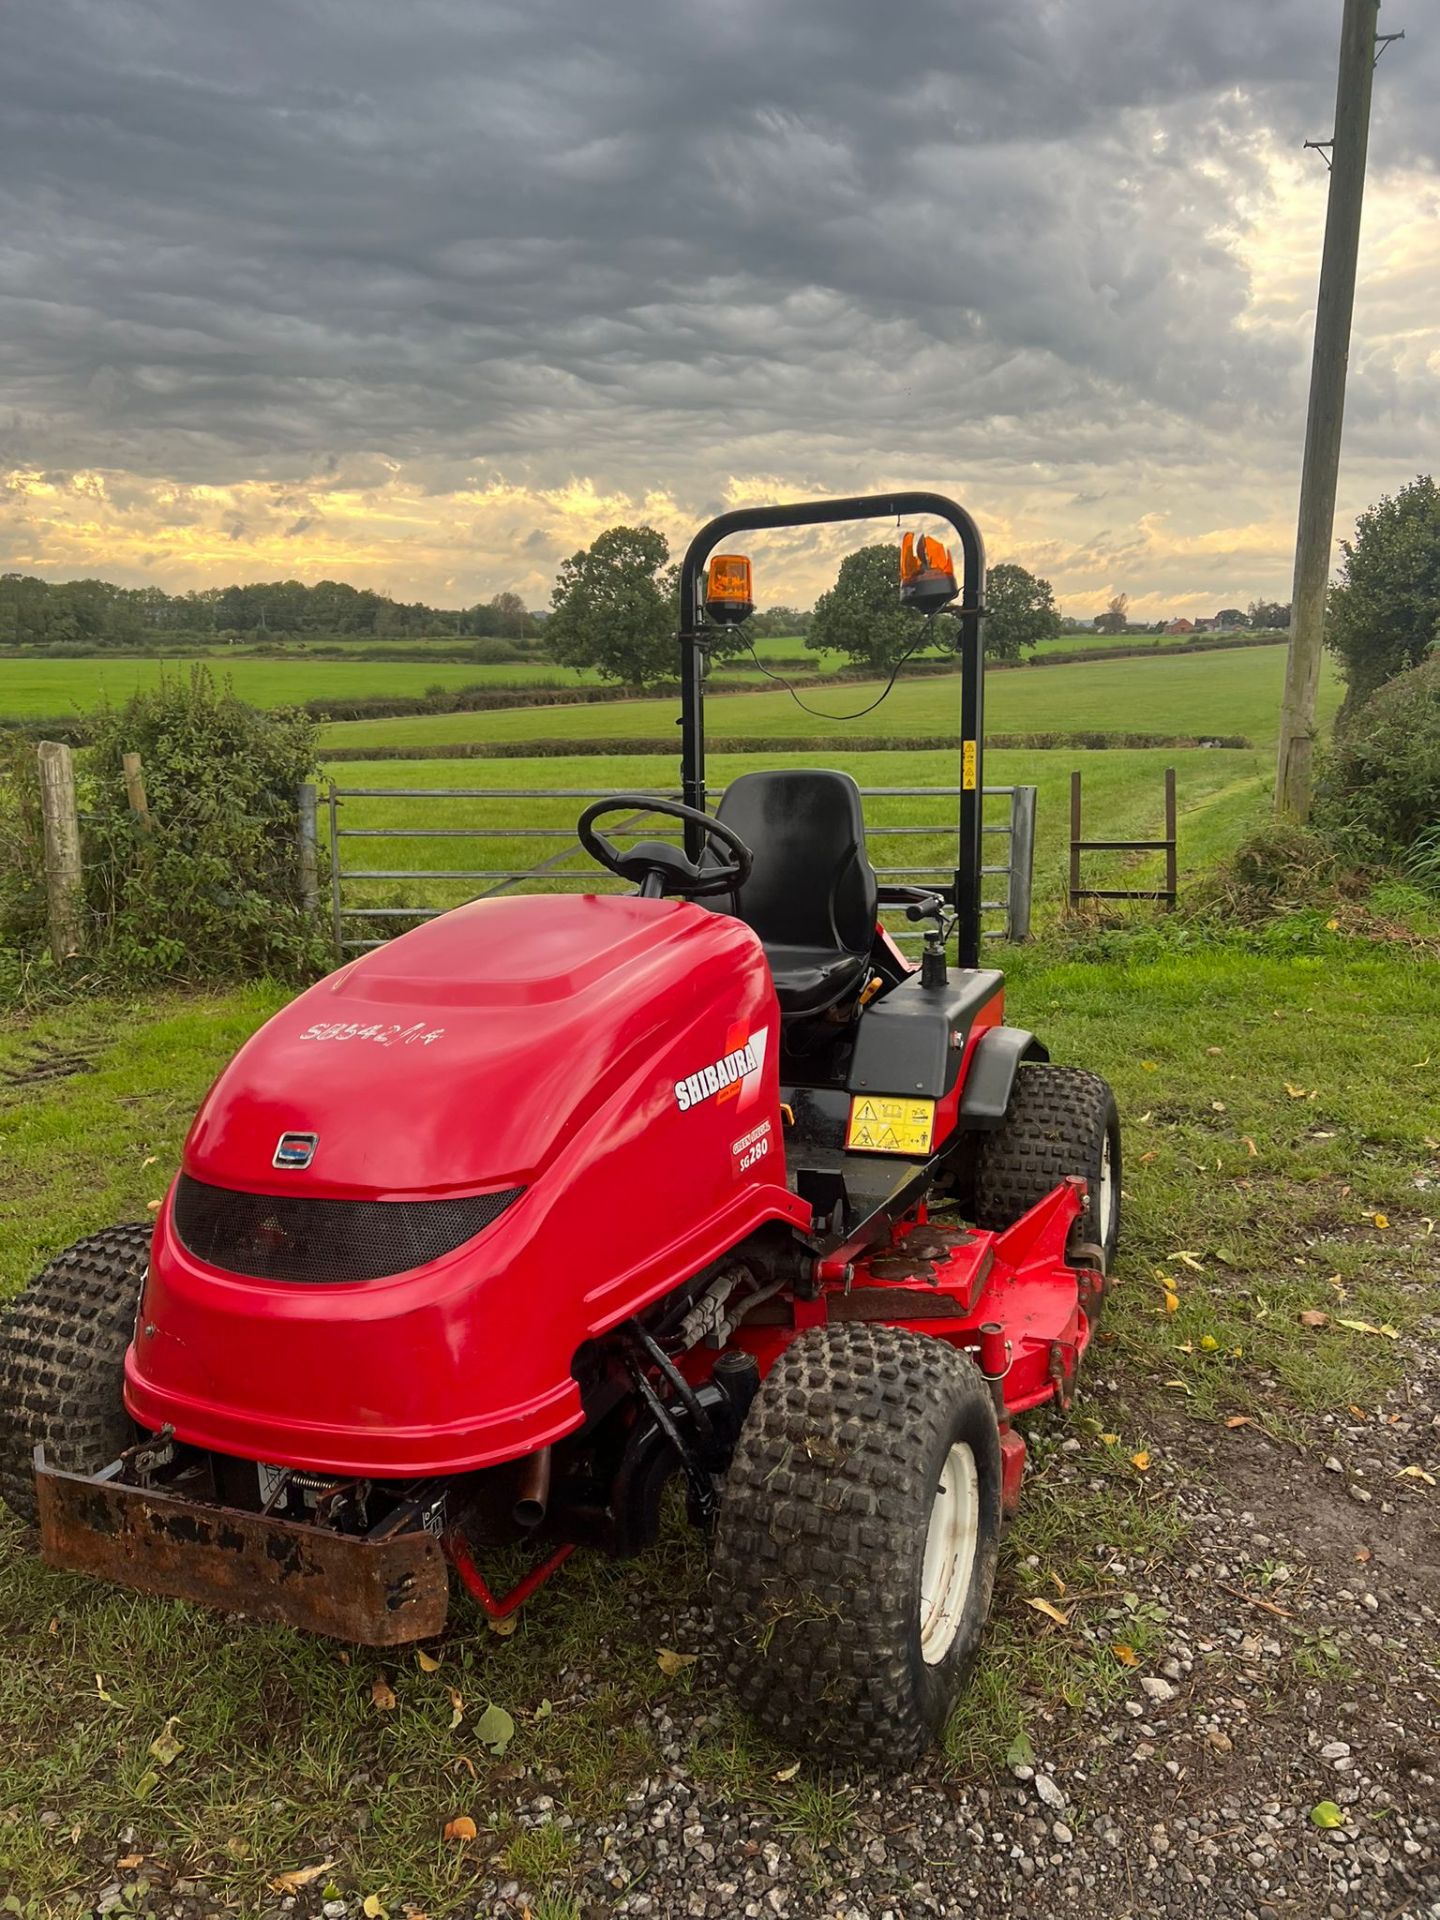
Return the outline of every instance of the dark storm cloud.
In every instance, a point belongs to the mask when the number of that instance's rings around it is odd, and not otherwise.
[[[525,0],[246,0],[21,0],[6,11],[0,84],[0,466],[101,467],[198,483],[327,475],[330,486],[374,484],[371,455],[404,463],[437,493],[498,475],[547,486],[592,471],[609,487],[713,490],[726,472],[779,472],[830,482],[958,458],[1069,461],[1089,459],[1121,425],[1138,451],[1168,459],[1191,432],[1232,433],[1298,403],[1305,363],[1292,341],[1235,325],[1250,289],[1224,233],[1238,196],[1265,196],[1264,142],[1329,132],[1339,6],[1312,1],[928,0],[884,10],[869,0]],[[1380,72],[1376,160],[1436,160],[1437,36],[1392,50]],[[1361,368],[1356,411],[1415,411],[1418,375]]]

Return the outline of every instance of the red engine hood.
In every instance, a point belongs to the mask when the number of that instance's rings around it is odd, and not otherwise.
[[[685,902],[609,896],[535,896],[473,903],[419,928],[335,972],[272,1018],[239,1052],[204,1100],[185,1146],[184,1168],[196,1178],[235,1189],[346,1198],[437,1194],[531,1181],[640,1052],[654,1049],[657,1025],[686,1005],[686,983],[698,960],[729,950],[752,962],[759,945],[748,927]],[[273,1158],[286,1131],[318,1135],[308,1170],[276,1170]]]

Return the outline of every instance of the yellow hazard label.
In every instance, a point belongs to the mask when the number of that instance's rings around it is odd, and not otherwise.
[[[962,745],[962,789],[973,791],[976,787],[976,763],[977,759],[976,744],[975,740],[963,740]]]
[[[848,1149],[924,1156],[930,1152],[935,1106],[934,1100],[884,1096],[853,1096],[846,1144]]]

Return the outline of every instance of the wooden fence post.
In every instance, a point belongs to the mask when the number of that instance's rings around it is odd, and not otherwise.
[[[37,749],[43,822],[45,867],[50,945],[55,962],[62,965],[81,951],[83,944],[83,882],[79,826],[71,748],[63,743],[40,742]]]
[[[317,788],[313,782],[300,783],[298,791],[299,876],[302,905],[307,916],[318,913],[317,814]]]
[[[129,804],[143,830],[150,831],[153,825],[149,812],[142,767],[141,757],[137,752],[122,753],[122,769],[127,798]]]

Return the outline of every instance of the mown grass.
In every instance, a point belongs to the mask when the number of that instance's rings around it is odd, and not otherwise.
[[[1122,1389],[1105,1404],[1108,1440],[1082,1398],[1067,1428],[1048,1416],[1030,1422],[1035,1467],[1005,1551],[991,1640],[951,1728],[941,1766],[965,1776],[995,1768],[1022,1732],[1047,1749],[1079,1732],[1079,1707],[1130,1684],[1112,1646],[1158,1647],[1165,1623],[1107,1570],[1116,1554],[1137,1568],[1180,1551],[1179,1521],[1162,1492],[1132,1463],[1158,1395],[1201,1422],[1243,1411],[1280,1433],[1319,1409],[1374,1405],[1401,1370],[1433,1260],[1433,1189],[1440,1031],[1432,964],[1303,922],[1260,939],[1184,944],[1174,932],[1011,953],[1011,1016],[1042,1032],[1059,1058],[1101,1069],[1116,1083],[1126,1127],[1126,1231],[1102,1363]],[[841,1843],[865,1783],[849,1773],[788,1754],[755,1735],[718,1685],[692,1610],[704,1598],[704,1548],[680,1526],[645,1560],[621,1567],[581,1554],[500,1639],[459,1604],[431,1674],[413,1656],[360,1653],[48,1573],[18,1528],[0,1527],[0,1884],[34,1917],[82,1913],[121,1857],[160,1862],[246,1914],[259,1910],[274,1875],[330,1862],[320,1884],[445,1916],[488,1874],[531,1877],[536,1912],[574,1914],[572,1848],[528,1808],[542,1791],[580,1822],[611,1810],[659,1761],[652,1711],[659,1702],[690,1744],[690,1765],[744,1806],[761,1805],[819,1855]],[[37,1262],[80,1233],[146,1209],[173,1167],[189,1112],[223,1058],[281,997],[263,986],[243,994],[151,1004],[92,1003],[0,1029],[0,1074],[59,1049],[92,1062],[71,1078],[6,1083],[0,1093],[0,1289],[18,1286]],[[503,1757],[485,1750],[474,1728],[492,1700],[515,1716],[516,1737]],[[1049,1464],[1063,1431],[1081,1437],[1083,1475],[1058,1486]],[[660,1646],[701,1657],[672,1680],[656,1664]],[[1067,1598],[1064,1628],[1023,1604],[1030,1597]],[[150,1747],[173,1717],[181,1751],[163,1766]],[[1298,1668],[1328,1674],[1324,1649],[1295,1643]],[[1397,1340],[1340,1328],[1339,1317],[1395,1327]],[[476,1841],[443,1841],[446,1820],[474,1819]],[[383,1676],[398,1704],[381,1711],[371,1688]],[[1298,1311],[1329,1309],[1328,1326],[1302,1328]],[[1179,1306],[1169,1313],[1156,1270],[1171,1276]]]
[[[1242,736],[1261,746],[1275,737],[1285,658],[1283,645],[1223,652],[1087,662],[1037,670],[994,671],[986,679],[986,724],[988,733],[1160,733],[1185,737]],[[672,740],[677,707],[672,699],[647,699],[565,708],[532,708],[332,723],[321,737],[333,747],[412,746],[421,758],[426,746],[489,740],[626,738]],[[706,726],[715,737],[784,738],[841,733],[852,723],[834,717],[857,712],[881,694],[882,683],[847,682],[836,687],[801,690],[800,698],[817,713],[805,713],[783,689],[741,694],[712,693],[706,703]],[[884,702],[852,725],[857,733],[897,739],[958,732],[958,676],[901,678]],[[1338,679],[1327,662],[1321,695],[1323,719],[1338,706]]]

